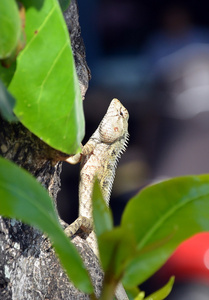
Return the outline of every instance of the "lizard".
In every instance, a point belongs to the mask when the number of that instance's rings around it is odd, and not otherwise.
[[[98,258],[98,249],[96,237],[93,228],[92,203],[92,195],[95,177],[98,179],[104,200],[108,207],[118,160],[126,148],[129,136],[128,129],[128,124],[129,114],[127,110],[118,99],[114,98],[111,102],[104,117],[96,130],[85,145],[82,148],[81,152],[65,160],[69,163],[74,164],[81,162],[79,188],[79,217],[70,225],[64,230],[68,236],[72,236],[80,228],[89,233],[86,240]],[[128,298],[121,284],[119,289],[119,286],[116,291],[116,298],[120,300],[124,300]]]

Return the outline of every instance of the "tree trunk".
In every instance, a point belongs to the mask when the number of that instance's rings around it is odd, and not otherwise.
[[[13,219],[8,219],[0,217],[0,299],[4,300],[54,299],[89,299],[89,296],[84,294],[79,291],[70,283],[52,249],[47,238],[38,230]],[[64,154],[49,147],[29,131],[21,123],[9,124],[0,118],[0,155],[14,162],[29,171],[48,191],[50,195],[54,200],[56,206],[56,199],[60,186],[60,176],[62,165],[60,161],[64,159]],[[85,59],[85,52],[82,40],[80,34],[77,6],[75,0],[71,0],[71,4],[65,14],[65,19],[69,29],[74,56],[81,89],[83,98],[88,87],[89,71]],[[79,251],[90,274],[97,295],[100,293],[103,276],[97,259],[89,247],[87,243],[77,235],[72,241],[76,246]],[[67,225],[62,222],[63,226]]]

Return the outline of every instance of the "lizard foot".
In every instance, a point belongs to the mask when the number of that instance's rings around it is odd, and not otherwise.
[[[93,225],[92,221],[88,218],[81,216],[80,215],[77,219],[64,230],[66,234],[68,237],[72,237],[79,229],[83,229],[81,230],[88,234],[93,230]]]

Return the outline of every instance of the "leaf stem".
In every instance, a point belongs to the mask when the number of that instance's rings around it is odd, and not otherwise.
[[[95,294],[96,293],[94,293],[90,295],[91,300],[97,300],[97,298]]]
[[[108,281],[106,277],[104,279],[102,292],[100,297],[99,300],[110,300],[114,298],[114,295],[117,284],[114,280]]]

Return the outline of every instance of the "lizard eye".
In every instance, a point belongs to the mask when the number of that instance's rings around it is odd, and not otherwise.
[[[124,115],[121,109],[120,111],[120,116],[124,117]]]

